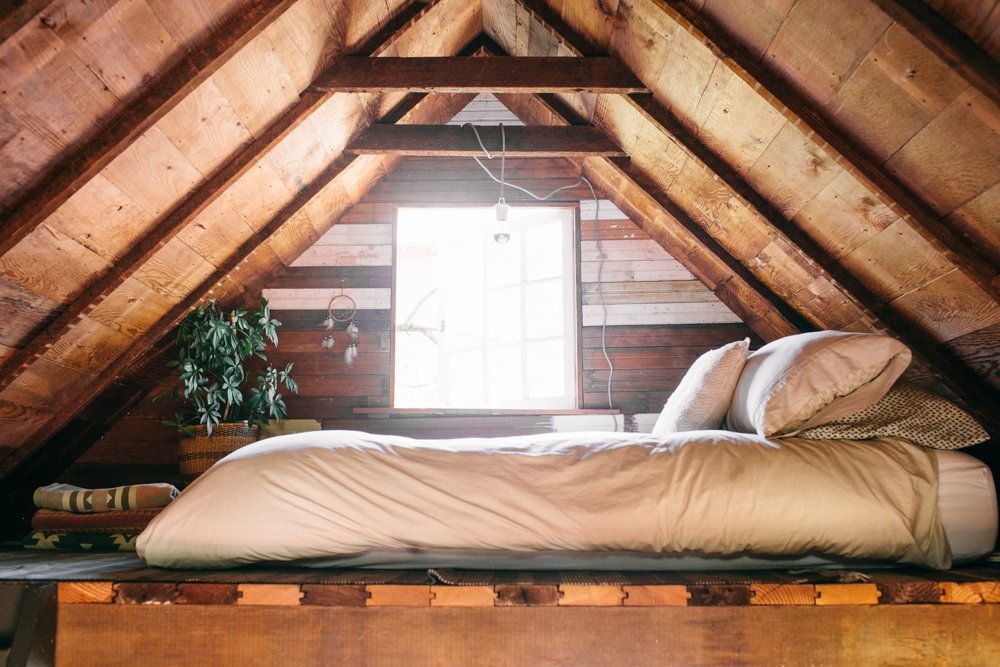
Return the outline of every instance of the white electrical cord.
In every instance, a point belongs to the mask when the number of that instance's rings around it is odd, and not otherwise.
[[[602,281],[606,256],[603,250],[599,229],[600,203],[592,183],[585,177],[581,175],[578,181],[572,184],[560,187],[543,196],[539,196],[527,189],[512,183],[506,183],[505,174],[505,157],[506,151],[504,126],[500,122],[501,138],[501,178],[497,179],[489,169],[477,156],[472,156],[476,162],[492,180],[500,184],[500,202],[504,203],[503,193],[505,185],[525,193],[537,200],[544,201],[564,190],[578,187],[581,183],[585,183],[589,189],[595,206],[594,217],[594,225],[595,239],[600,259],[597,280],[597,291],[603,314],[601,333],[601,345],[603,355],[609,368],[609,375],[607,385],[607,392],[609,408],[613,408],[612,393],[612,381],[614,370],[612,362],[608,354],[606,343],[606,332],[608,317],[608,312],[604,296]],[[487,159],[493,159],[493,154],[484,146],[476,125],[467,122],[461,127],[471,127],[478,142]],[[617,430],[617,421],[613,419],[616,432]]]

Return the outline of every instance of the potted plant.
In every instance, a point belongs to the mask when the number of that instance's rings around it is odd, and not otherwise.
[[[292,363],[280,371],[269,364],[262,370],[248,374],[245,363],[251,356],[266,361],[265,348],[268,341],[276,346],[278,342],[276,329],[282,324],[272,317],[266,300],[262,298],[258,309],[251,311],[241,308],[224,311],[214,299],[205,306],[200,306],[186,316],[177,329],[177,358],[167,364],[177,371],[177,383],[159,395],[177,398],[188,404],[188,414],[176,413],[175,419],[163,422],[181,429],[180,466],[183,480],[187,484],[228,453],[256,440],[259,425],[273,418],[280,421],[286,415],[286,407],[279,389],[283,387],[297,394],[297,385],[290,375]],[[252,379],[253,384],[247,397],[244,388]]]

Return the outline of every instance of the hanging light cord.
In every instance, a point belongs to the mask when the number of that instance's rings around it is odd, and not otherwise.
[[[592,183],[582,174],[577,182],[558,188],[543,196],[539,196],[527,189],[512,183],[505,183],[505,160],[506,150],[504,125],[499,123],[501,134],[501,179],[497,178],[477,156],[473,156],[474,160],[492,180],[500,184],[500,200],[503,201],[503,194],[505,185],[525,193],[538,201],[545,201],[561,191],[577,187],[582,183],[588,185],[594,204],[594,233],[599,256],[599,265],[597,279],[597,292],[603,315],[601,330],[601,349],[609,369],[607,392],[609,409],[613,408],[612,393],[612,383],[614,368],[607,350],[606,337],[608,314],[602,283],[606,257],[603,248],[599,230],[600,210],[600,203]],[[464,123],[462,127],[470,127],[473,131],[481,149],[487,159],[494,159],[493,154],[485,147],[476,126],[471,123]],[[615,431],[617,431],[617,420],[614,420]]]

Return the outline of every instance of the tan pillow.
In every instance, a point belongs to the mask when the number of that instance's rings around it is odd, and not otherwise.
[[[910,363],[911,353],[905,345],[887,336],[836,331],[821,331],[787,337],[771,342],[749,356],[733,396],[727,420],[730,429],[767,436],[793,435],[801,430],[817,426],[864,409],[880,399]]]
[[[744,339],[704,353],[691,366],[675,390],[670,396],[653,428],[653,435],[662,436],[676,432],[719,428],[729,408],[731,398],[747,357],[750,339]]]
[[[989,440],[990,436],[974,418],[953,402],[911,384],[900,384],[892,389],[878,402],[860,411],[826,424],[800,432],[797,437],[811,439],[828,439],[839,438],[855,440],[863,440],[891,436],[902,438],[919,445],[937,449],[957,449],[977,444]]]

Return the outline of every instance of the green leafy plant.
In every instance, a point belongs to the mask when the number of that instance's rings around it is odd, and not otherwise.
[[[186,316],[177,329],[177,358],[167,364],[176,370],[178,378],[176,384],[156,397],[180,397],[189,404],[190,412],[187,416],[177,412],[174,419],[163,422],[184,430],[195,424],[205,425],[210,436],[215,425],[221,422],[267,423],[270,418],[281,421],[286,413],[286,407],[279,389],[283,387],[297,394],[297,385],[291,376],[292,364],[279,371],[270,364],[255,377],[248,397],[244,392],[249,380],[244,362],[253,355],[266,361],[265,350],[268,340],[276,346],[278,342],[277,329],[282,323],[272,318],[266,300],[262,298],[258,309],[251,311],[239,308],[224,312],[213,298],[207,306],[200,306]]]

